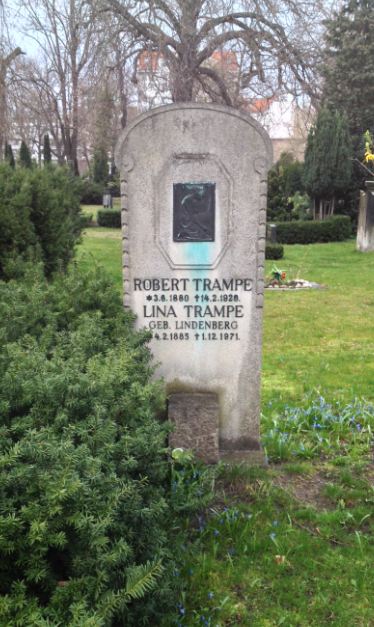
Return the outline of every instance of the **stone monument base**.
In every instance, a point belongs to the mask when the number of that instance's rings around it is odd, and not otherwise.
[[[218,437],[219,423],[219,405],[217,395],[212,393],[176,393],[170,395],[168,407],[168,417],[170,421],[174,423],[174,431],[170,434],[169,443],[172,448],[192,449],[196,455],[196,457],[207,463],[217,463],[219,460]]]
[[[220,460],[230,463],[244,462],[253,465],[265,465],[265,457],[263,451],[258,442],[253,442],[253,448],[238,449],[219,448],[219,403],[218,396],[213,393],[174,393],[169,396],[168,411],[168,418],[174,425],[174,429],[169,438],[169,443],[172,448],[180,448],[193,450],[197,458],[209,464],[214,464]]]
[[[233,450],[220,450],[219,452],[220,460],[227,463],[245,463],[249,465],[258,466],[265,466],[267,462],[262,448],[256,449],[258,450],[253,449]]]

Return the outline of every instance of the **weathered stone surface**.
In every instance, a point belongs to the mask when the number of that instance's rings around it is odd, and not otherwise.
[[[367,181],[366,183],[367,191],[361,191],[360,196],[359,215],[357,235],[356,246],[359,251],[366,252],[374,251],[374,181]]]
[[[215,463],[219,460],[218,437],[219,413],[219,405],[217,396],[214,394],[190,394],[180,393],[170,395],[168,409],[168,414],[169,418],[174,424],[174,429],[169,438],[169,443],[172,448],[180,447],[186,449],[191,449],[195,451],[198,458],[207,463]]]
[[[267,172],[271,162],[271,144],[264,130],[250,117],[221,105],[191,103],[157,108],[135,119],[119,138],[116,153],[116,161],[121,173],[124,212],[124,274],[126,294],[124,302],[137,314],[137,328],[149,328],[153,334],[151,348],[158,366],[157,374],[165,379],[168,394],[183,393],[212,393],[219,398],[219,448],[221,457],[240,455],[244,460],[259,456],[259,406],[265,233],[266,191]],[[175,202],[178,206],[175,218]]]

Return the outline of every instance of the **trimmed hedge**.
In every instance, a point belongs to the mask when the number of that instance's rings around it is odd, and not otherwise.
[[[97,217],[97,221],[98,225],[104,227],[117,228],[121,228],[121,211],[114,209],[103,209],[98,211]]]
[[[266,259],[275,260],[283,258],[284,254],[284,249],[283,245],[278,243],[266,242],[265,257]]]
[[[352,233],[352,226],[349,216],[338,215],[322,221],[297,221],[277,223],[277,227],[276,234],[278,242],[284,244],[304,244],[329,242],[338,241],[342,241],[349,238]]]

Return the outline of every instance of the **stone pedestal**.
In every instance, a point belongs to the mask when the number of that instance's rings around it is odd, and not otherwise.
[[[169,420],[174,424],[174,429],[169,438],[169,443],[172,448],[176,448],[191,449],[195,451],[198,458],[207,463],[215,463],[219,461],[219,441],[218,437],[219,421],[219,405],[217,396],[214,394],[189,394],[181,393],[170,395],[168,406],[168,414]]]
[[[359,218],[358,223],[356,246],[360,252],[367,252],[374,251],[374,181],[366,181],[366,190],[360,192]]]

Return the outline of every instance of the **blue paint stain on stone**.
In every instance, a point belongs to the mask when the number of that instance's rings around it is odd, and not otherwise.
[[[207,265],[210,263],[210,259],[209,252],[211,248],[211,244],[208,242],[190,242],[183,244],[184,247],[186,263],[190,264]],[[193,268],[192,272],[197,271],[200,275],[202,271],[197,269],[195,271]]]
[[[211,258],[209,253],[212,245],[210,242],[189,242],[183,244],[184,249],[185,263],[189,265],[196,265],[203,266],[209,264]],[[195,267],[190,269],[187,271],[191,279],[195,279],[197,278],[202,279],[207,277],[207,269]],[[202,337],[203,330],[198,330],[199,338],[195,338],[195,345],[198,350],[202,349],[204,345]],[[195,300],[195,294],[203,295],[205,290],[199,289],[197,292],[194,288],[191,304],[204,304]]]

